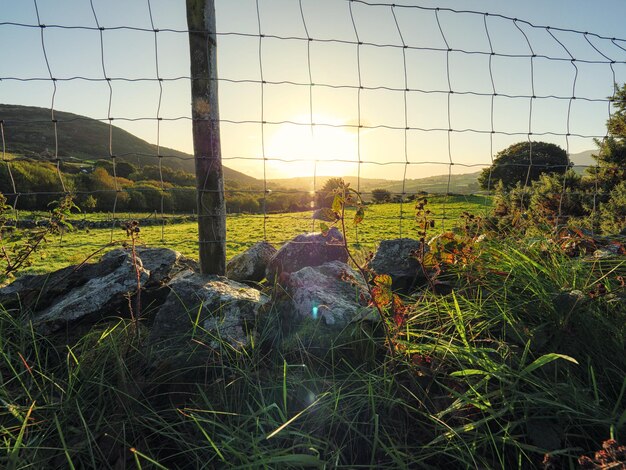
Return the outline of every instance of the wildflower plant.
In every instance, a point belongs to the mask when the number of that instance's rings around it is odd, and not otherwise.
[[[383,322],[388,351],[391,356],[395,354],[397,347],[397,338],[405,322],[407,314],[407,309],[402,300],[392,289],[392,277],[387,274],[377,274],[368,267],[368,261],[372,257],[371,253],[363,264],[358,261],[350,249],[347,238],[346,215],[346,208],[351,207],[355,208],[355,213],[352,222],[353,226],[357,226],[364,220],[365,212],[362,198],[359,192],[342,180],[335,187],[333,201],[330,207],[319,210],[314,216],[321,221],[320,226],[322,233],[326,236],[332,226],[338,226],[343,236],[343,246],[349,259],[359,272],[368,290],[370,305],[376,308]]]
[[[7,200],[4,195],[0,194],[0,255],[5,264],[0,275],[0,281],[4,281],[13,277],[15,273],[31,264],[33,255],[41,249],[51,235],[61,234],[66,230],[71,230],[72,226],[67,220],[73,210],[79,210],[75,203],[72,195],[67,194],[59,200],[49,203],[49,210],[45,219],[32,228],[19,233],[15,233],[7,239],[4,238],[4,233],[7,228],[8,214],[12,207],[6,204]]]

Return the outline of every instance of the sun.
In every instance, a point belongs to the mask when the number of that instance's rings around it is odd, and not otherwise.
[[[283,178],[319,175],[326,176],[347,176],[356,173],[358,157],[357,134],[345,125],[347,121],[323,115],[313,115],[314,125],[285,123],[277,126],[274,132],[268,132],[268,138],[265,150],[265,155],[268,160],[268,172],[274,177]],[[295,116],[290,122],[297,123],[310,123],[310,116]]]

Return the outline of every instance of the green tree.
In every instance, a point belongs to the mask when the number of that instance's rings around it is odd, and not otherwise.
[[[372,198],[373,202],[378,203],[390,202],[392,195],[390,191],[385,189],[373,189],[371,193],[372,193]]]
[[[118,177],[129,178],[129,176],[135,172],[137,168],[132,164],[125,161],[118,161],[115,167],[115,173]]]
[[[479,183],[482,189],[493,189],[499,181],[507,188],[513,188],[517,183],[526,184],[539,179],[542,174],[547,173],[564,174],[570,166],[566,151],[557,145],[544,142],[519,142],[508,147],[497,154],[492,165],[488,168],[483,169],[479,179]]]
[[[620,233],[624,235],[626,230],[626,181],[623,181],[611,190],[608,200],[606,203],[601,204],[601,226],[602,230],[608,233]]]
[[[592,156],[596,161],[597,166],[587,168],[587,174],[605,190],[609,192],[617,185],[626,179],[626,83],[621,88],[617,90],[614,96],[609,98],[613,101],[614,110],[607,122],[607,137],[601,140],[597,138],[595,141],[599,148],[598,153]]]
[[[342,187],[343,183],[343,179],[339,177],[331,178],[326,181],[323,186],[322,189],[317,192],[316,200],[316,204],[318,208],[323,207],[331,207],[335,195],[334,191],[338,188]]]
[[[96,208],[97,204],[97,200],[94,196],[90,194],[84,200],[81,205],[82,210],[86,212],[91,212]]]
[[[596,166],[589,167],[585,178],[593,188],[595,201],[599,202],[600,212],[600,219],[594,218],[596,228],[598,223],[603,231],[612,233],[623,231],[626,227],[626,168],[626,84],[622,84],[611,98],[614,110],[607,122],[607,137],[601,140],[595,139],[599,148],[598,153],[593,155],[596,161]]]
[[[116,210],[126,209],[126,206],[130,199],[129,195],[125,192],[117,190],[129,181],[121,178],[117,178],[117,182],[120,187],[116,189],[115,178],[108,173],[105,168],[98,166],[94,170],[89,176],[87,183],[87,190],[93,192],[97,200],[96,210],[103,211],[111,211],[115,206]]]

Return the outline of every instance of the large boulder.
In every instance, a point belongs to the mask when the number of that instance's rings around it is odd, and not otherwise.
[[[182,255],[180,252],[166,248],[159,248],[137,247],[136,252],[137,256],[141,259],[143,267],[151,274],[146,288],[163,286],[178,273],[188,270],[199,271],[199,267],[196,261]],[[109,255],[115,252],[113,250]]]
[[[389,274],[392,279],[392,289],[401,291],[407,293],[419,285],[427,282],[427,275],[422,268],[415,257],[415,253],[419,253],[422,248],[422,243],[418,240],[407,238],[396,238],[398,239],[386,240],[381,241],[377,250],[369,265],[377,274]],[[424,252],[430,251],[428,245],[424,245]]]
[[[165,301],[156,314],[148,341],[149,347],[157,353],[168,353],[175,350],[184,350],[184,345],[195,339],[215,349],[219,347],[222,339],[237,349],[248,346],[255,332],[257,318],[263,306],[269,302],[269,298],[258,291],[245,285],[220,276],[208,276],[189,271],[178,274],[168,284],[170,292]]]
[[[271,244],[266,241],[262,241],[255,244],[245,251],[235,256],[227,263],[226,270],[226,277],[232,280],[242,282],[259,282],[264,278],[268,264],[277,251]]]
[[[58,298],[63,296],[73,289],[83,285],[90,280],[106,275],[118,269],[125,260],[124,256],[109,256],[98,263],[88,263],[70,266],[54,272],[40,275],[25,275],[20,277],[12,283],[0,289],[0,305],[9,310],[17,310],[21,313],[26,313],[43,310],[55,302]]]
[[[115,260],[120,262],[116,268],[108,272],[103,272],[83,284],[68,291],[44,310],[36,312],[32,315],[33,322],[38,331],[45,334],[54,332],[78,320],[98,320],[104,316],[119,315],[119,310],[127,301],[126,296],[137,291],[137,287],[142,288],[149,279],[149,272],[144,269],[140,259],[136,258],[134,262],[129,253],[119,253]]]
[[[343,245],[344,241],[342,234],[336,227],[332,227],[326,234],[319,233],[303,234],[299,235],[281,247],[273,257],[268,266],[266,275],[268,280],[272,281],[280,278],[281,273],[292,273],[306,267],[317,266],[332,261],[340,261],[345,262],[348,260],[348,256]]]
[[[377,311],[372,307],[368,307],[369,296],[367,288],[360,275],[348,265],[341,261],[331,261],[318,266],[307,266],[290,275],[285,287],[292,301],[291,313],[297,317],[323,321],[327,325],[340,330],[350,323],[364,319],[374,320],[378,319]]]
[[[38,329],[44,333],[51,333],[79,320],[87,322],[97,321],[104,316],[128,315],[128,296],[136,293],[138,285],[137,271],[139,274],[139,285],[142,290],[142,304],[146,306],[164,300],[163,294],[158,294],[166,283],[180,271],[194,268],[195,263],[175,251],[163,248],[143,248],[137,248],[134,262],[130,249],[115,249],[105,254],[99,262],[75,265],[48,274],[23,276],[0,290],[0,303],[5,308],[32,320]]]

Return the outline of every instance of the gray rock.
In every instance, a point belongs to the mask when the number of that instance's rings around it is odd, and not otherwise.
[[[272,281],[279,277],[281,273],[293,273],[305,267],[318,266],[330,261],[340,261],[345,262],[348,260],[348,256],[343,246],[343,237],[340,231],[336,227],[332,227],[326,235],[319,233],[305,234],[299,235],[281,247],[271,260],[268,266],[266,276],[268,280]]]
[[[582,291],[578,290],[571,290],[558,293],[554,298],[554,306],[557,311],[562,314],[568,314],[572,312],[576,307],[583,305],[587,301],[588,297],[586,297]]]
[[[48,274],[22,276],[4,288],[0,289],[0,305],[9,310],[18,310],[20,314],[43,310],[49,306],[72,289],[83,285],[90,280],[114,272],[124,261],[124,257],[120,256],[115,257],[111,256],[99,263],[91,263],[80,265],[70,266]]]
[[[149,284],[158,284],[166,282],[178,273],[190,267],[190,263],[185,263],[185,259],[180,252],[165,248],[147,248],[139,247],[136,252],[143,264],[144,268],[150,272]]]
[[[260,281],[264,278],[267,267],[270,261],[277,251],[271,244],[265,241],[262,241],[255,244],[245,251],[233,257],[228,263],[226,267],[226,277],[232,280],[242,282],[249,281],[256,282]]]
[[[139,282],[137,278],[137,272],[129,253],[121,253],[113,259],[122,261],[117,268],[93,278],[80,286],[72,289],[47,308],[33,315],[33,322],[38,331],[45,334],[54,332],[73,322],[92,318],[99,319],[103,314],[110,315],[115,315],[118,308],[127,300],[125,296],[137,291],[138,283],[141,289],[149,279],[149,272],[143,268],[140,259],[136,260],[139,276]]]
[[[408,238],[400,238],[389,240],[382,240],[374,256],[370,262],[370,267],[378,274],[389,274],[392,278],[392,289],[407,292],[411,290],[419,284],[426,282],[426,275],[418,262],[412,254],[421,250],[422,245],[420,241]],[[425,252],[429,251],[428,245],[424,245]]]
[[[305,267],[290,275],[285,287],[291,298],[293,306],[292,314],[302,318],[316,319],[321,318],[326,325],[339,329],[343,328],[349,323],[363,319],[378,320],[378,313],[375,308],[367,306],[369,295],[363,280],[358,273],[345,263],[340,261],[332,261],[318,266]]]
[[[256,320],[262,307],[269,302],[269,298],[258,291],[245,285],[220,276],[206,276],[186,270],[174,277],[169,284],[170,293],[156,315],[147,345],[157,352],[166,352],[189,343],[194,337],[213,348],[218,348],[220,344],[216,337],[222,338],[236,348],[246,347],[255,333]]]
[[[136,247],[136,256],[141,260],[143,268],[150,272],[150,277],[146,287],[151,287],[160,285],[168,281],[180,272],[190,269],[195,271],[199,270],[196,262],[183,256],[180,252],[166,248],[158,248]],[[129,248],[112,250],[103,256],[101,262],[106,262],[108,259],[117,257],[122,253],[126,253],[130,256],[131,252]]]
[[[92,320],[96,321],[104,316],[113,315],[128,314],[128,294],[134,294],[137,289],[137,276],[134,268],[130,249],[115,249],[105,254],[99,262],[71,266],[49,274],[24,276],[0,290],[0,302],[4,307],[28,318],[32,318],[42,332],[51,333],[70,323],[80,320]],[[163,303],[165,297],[160,293],[165,283],[177,273],[184,269],[195,268],[195,263],[175,251],[162,248],[153,249],[140,247],[136,251],[138,265],[140,269],[140,285],[142,289],[142,305],[146,306]]]

